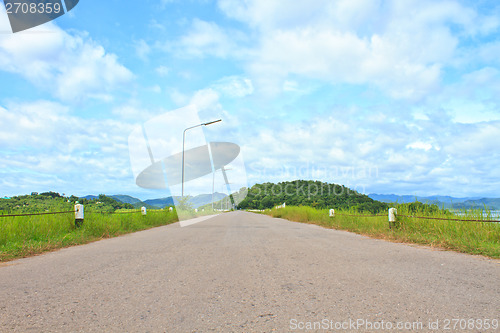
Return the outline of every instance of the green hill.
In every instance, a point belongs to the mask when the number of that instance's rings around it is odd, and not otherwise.
[[[238,208],[245,209],[263,209],[270,208],[285,203],[292,206],[309,206],[317,208],[323,208],[344,209],[353,208],[361,212],[366,212],[377,213],[388,209],[388,204],[374,200],[365,195],[341,185],[326,183],[315,181],[296,180],[288,182],[256,184],[249,189],[247,197],[238,205]]]
[[[131,204],[133,205],[138,203],[142,203],[142,201],[141,200],[131,196],[127,195],[112,195],[111,197],[116,200],[120,202],[125,203]]]
[[[500,198],[480,198],[482,199],[473,200],[469,200],[459,203],[454,203],[451,208],[458,209],[483,209],[485,208],[489,210],[500,210]]]
[[[202,194],[194,197],[190,198],[189,203],[193,208],[198,208],[207,205],[211,206],[212,198],[212,194]],[[215,192],[213,196],[214,200],[214,202],[221,200],[226,197],[227,197],[224,193]]]
[[[157,209],[161,209],[168,206],[173,206],[174,204],[174,200],[171,196],[169,197],[154,199],[149,199],[144,201],[144,203],[155,207]]]

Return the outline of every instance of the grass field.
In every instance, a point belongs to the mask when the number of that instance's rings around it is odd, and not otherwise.
[[[74,213],[55,215],[45,215],[14,217],[0,217],[0,262],[42,253],[59,248],[75,245],[88,243],[97,240],[111,237],[172,223],[178,221],[176,213],[165,210],[149,210],[145,216],[136,211],[126,211],[122,210],[112,214],[86,212],[83,225],[79,228],[75,227]]]
[[[500,223],[484,223],[460,221],[447,221],[431,219],[420,219],[401,216],[423,216],[433,218],[458,218],[445,211],[410,211],[404,206],[398,207],[397,225],[390,230],[387,213],[380,216],[368,216],[352,211],[335,211],[335,217],[329,217],[329,211],[325,209],[321,210],[308,207],[287,207],[286,208],[267,210],[263,213],[273,216],[299,222],[316,224],[324,227],[345,230],[377,238],[400,242],[416,243],[466,253],[482,255],[497,259],[500,258]],[[461,219],[482,219],[482,210],[462,211]]]
[[[432,218],[458,218],[445,211],[409,211],[407,206],[398,206],[398,219],[396,227],[389,229],[387,214],[380,216],[368,216],[352,210],[336,211],[335,217],[330,217],[327,209],[320,210],[309,207],[295,207],[287,206],[286,208],[266,210],[265,214],[298,222],[311,223],[326,227],[350,231],[376,238],[427,245],[466,253],[483,255],[493,258],[500,258],[500,223],[484,223],[461,221],[447,221],[431,219],[419,219],[401,216],[424,216]],[[97,240],[168,224],[178,221],[176,212],[165,210],[149,210],[145,217],[140,212],[122,210],[112,214],[108,214],[89,212],[85,214],[85,221],[79,229],[75,227],[74,214],[46,215],[0,218],[0,262],[42,253],[64,247],[87,243]],[[484,216],[482,210],[461,211],[460,219],[480,219]],[[207,210],[194,215],[203,215],[213,213]]]

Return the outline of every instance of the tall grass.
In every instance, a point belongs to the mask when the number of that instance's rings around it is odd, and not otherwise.
[[[279,217],[294,221],[315,224],[325,227],[349,231],[373,237],[395,241],[422,244],[466,253],[483,255],[493,258],[500,258],[500,223],[489,223],[427,219],[420,219],[401,216],[421,216],[446,219],[458,217],[446,211],[428,211],[424,209],[420,211],[410,211],[407,206],[401,205],[398,209],[397,225],[389,229],[388,216],[386,215],[376,217],[364,215],[353,210],[335,211],[335,217],[330,217],[327,209],[320,210],[309,207],[294,207],[288,206],[282,209],[267,210],[265,213],[274,217]],[[459,218],[466,220],[471,219],[483,219],[483,210],[472,210],[464,212]]]
[[[79,228],[75,227],[74,214],[48,215],[13,217],[0,218],[0,262],[36,254],[67,246],[82,244],[104,238],[112,237],[157,226],[169,224],[178,221],[175,211],[171,212],[159,210],[149,210],[145,216],[138,212],[123,211],[112,214],[107,214],[91,212],[85,214],[84,224]]]

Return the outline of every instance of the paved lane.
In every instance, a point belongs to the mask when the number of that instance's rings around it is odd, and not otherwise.
[[[0,267],[0,332],[48,331],[55,332],[85,331],[154,332],[276,332],[296,331],[320,323],[316,328],[346,328],[337,331],[368,331],[367,325],[404,325],[423,325],[421,332],[428,331],[428,322],[439,320],[439,331],[444,331],[445,319],[499,319],[500,299],[500,267],[499,262],[478,257],[375,240],[349,233],[243,212],[232,212],[181,229],[179,223],[59,251],[36,257],[14,261]]]

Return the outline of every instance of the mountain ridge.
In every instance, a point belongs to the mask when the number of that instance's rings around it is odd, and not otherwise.
[[[430,196],[402,195],[369,193],[368,196],[375,200],[388,203],[408,203],[417,201],[422,203],[435,204],[439,206],[444,206],[444,208],[459,209],[482,208],[486,207],[487,209],[494,210],[500,210],[500,198],[474,197],[458,197],[434,195]]]
[[[118,194],[116,195],[108,196],[120,202],[125,203],[132,204],[135,208],[139,208],[143,206],[149,209],[160,209],[164,208],[168,206],[173,206],[178,203],[179,196],[172,196],[160,198],[152,199],[148,199],[143,201],[139,199],[129,195]],[[190,198],[188,202],[193,208],[197,208],[212,203],[212,194],[201,194]],[[216,192],[214,194],[214,201],[218,201],[228,196],[222,193]],[[88,195],[80,197],[81,198],[89,200],[94,200],[99,198],[99,196],[93,195]]]

